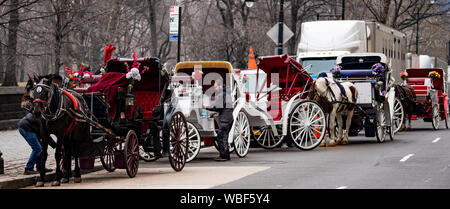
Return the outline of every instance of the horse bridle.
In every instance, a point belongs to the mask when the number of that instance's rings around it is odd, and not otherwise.
[[[59,98],[59,105],[58,103],[59,108],[57,108],[56,113],[52,113],[49,109],[49,104],[52,100],[54,96],[54,92],[51,86],[44,84],[37,84],[32,90],[30,96],[31,100],[32,99],[33,103],[41,103],[44,107],[44,111],[42,115],[45,120],[49,121],[53,121],[58,119],[62,116],[62,112],[64,112],[63,105],[63,98]],[[34,92],[40,93],[44,90],[48,92],[47,95],[47,100],[45,100],[41,98],[35,98]],[[47,114],[48,111],[51,114]],[[58,89],[57,91],[62,91]]]

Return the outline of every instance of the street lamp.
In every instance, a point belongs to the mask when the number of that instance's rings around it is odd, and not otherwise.
[[[282,55],[283,53],[283,38],[284,30],[283,32],[284,26],[284,0],[280,0],[280,6],[279,21],[278,40],[278,46],[277,44],[278,51],[278,55]],[[246,5],[250,8],[251,7],[254,5],[255,0],[245,0]]]
[[[247,7],[249,7],[249,8],[253,7],[254,3],[254,0],[246,0],[245,2]]]

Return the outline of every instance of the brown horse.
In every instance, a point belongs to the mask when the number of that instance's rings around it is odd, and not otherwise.
[[[74,171],[75,183],[81,183],[81,174],[78,162],[79,144],[80,140],[85,140],[89,138],[89,126],[85,123],[79,123],[70,112],[78,105],[80,109],[87,108],[87,105],[82,97],[76,93],[71,91],[64,92],[53,80],[53,78],[48,79],[46,76],[30,78],[27,85],[23,101],[27,101],[32,103],[30,110],[35,118],[41,120],[41,130],[43,149],[41,156],[41,167],[44,168],[47,158],[47,144],[52,140],[49,135],[54,134],[57,138],[55,157],[56,161],[56,176],[51,186],[59,186],[62,180],[64,184],[69,181],[71,174],[71,160],[73,155],[75,162],[75,169]],[[36,186],[41,188],[44,184],[45,174],[45,169],[41,169],[40,176]],[[61,163],[65,166],[65,173],[62,172]],[[24,106],[30,106],[29,104]],[[62,159],[63,155],[65,159]],[[64,146],[64,155],[63,153]]]
[[[405,110],[404,112],[405,116],[405,120],[404,120],[402,125],[400,131],[404,131],[406,128],[406,119],[408,119],[408,129],[406,130],[410,131],[411,129],[411,125],[412,115],[414,114],[414,110],[416,105],[416,95],[414,90],[410,85],[406,85],[402,84],[402,85],[393,84],[395,88],[395,92],[398,99],[399,98]]]

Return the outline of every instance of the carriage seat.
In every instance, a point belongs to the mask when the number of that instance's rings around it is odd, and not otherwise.
[[[153,120],[153,111],[159,104],[160,94],[158,91],[152,92],[154,91],[134,91],[134,93],[136,100],[136,106],[143,111],[145,121]]]
[[[372,77],[373,75],[373,71],[371,70],[341,70],[340,72],[340,76],[343,77],[368,77],[366,76]]]

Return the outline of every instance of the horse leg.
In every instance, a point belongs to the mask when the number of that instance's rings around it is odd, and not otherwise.
[[[72,157],[71,147],[69,143],[65,143],[64,148],[63,165],[65,172],[63,178],[61,179],[61,183],[65,184],[70,182],[71,172],[71,155]]]
[[[74,151],[73,151],[75,163],[74,178],[74,183],[81,183],[82,179],[81,178],[81,173],[79,163],[79,144],[74,142],[73,147],[74,145]]]
[[[336,143],[339,144],[341,144],[342,140],[343,130],[343,123],[342,112],[338,112],[336,115],[338,123],[338,134]]]
[[[350,129],[352,121],[352,118],[354,114],[354,109],[353,109],[349,111],[348,110],[346,125],[346,131],[342,145],[346,145],[348,144],[349,136]]]
[[[39,170],[40,174],[39,178],[35,186],[38,187],[44,187],[45,177],[45,166],[48,155],[48,144],[44,144],[46,145],[42,146],[42,151],[40,155],[40,166],[41,170],[40,171]]]
[[[331,134],[330,141],[330,146],[336,146],[336,144],[335,137],[336,139],[335,132],[335,127],[336,123],[335,125],[336,113],[337,109],[335,105],[333,106],[333,110],[331,111],[329,120],[330,126],[330,136]]]
[[[328,138],[328,132],[331,130],[327,130],[326,134],[325,134],[324,138],[321,143],[320,146],[321,147],[326,147],[327,142]],[[329,114],[328,117],[328,121],[330,117],[330,116]]]

